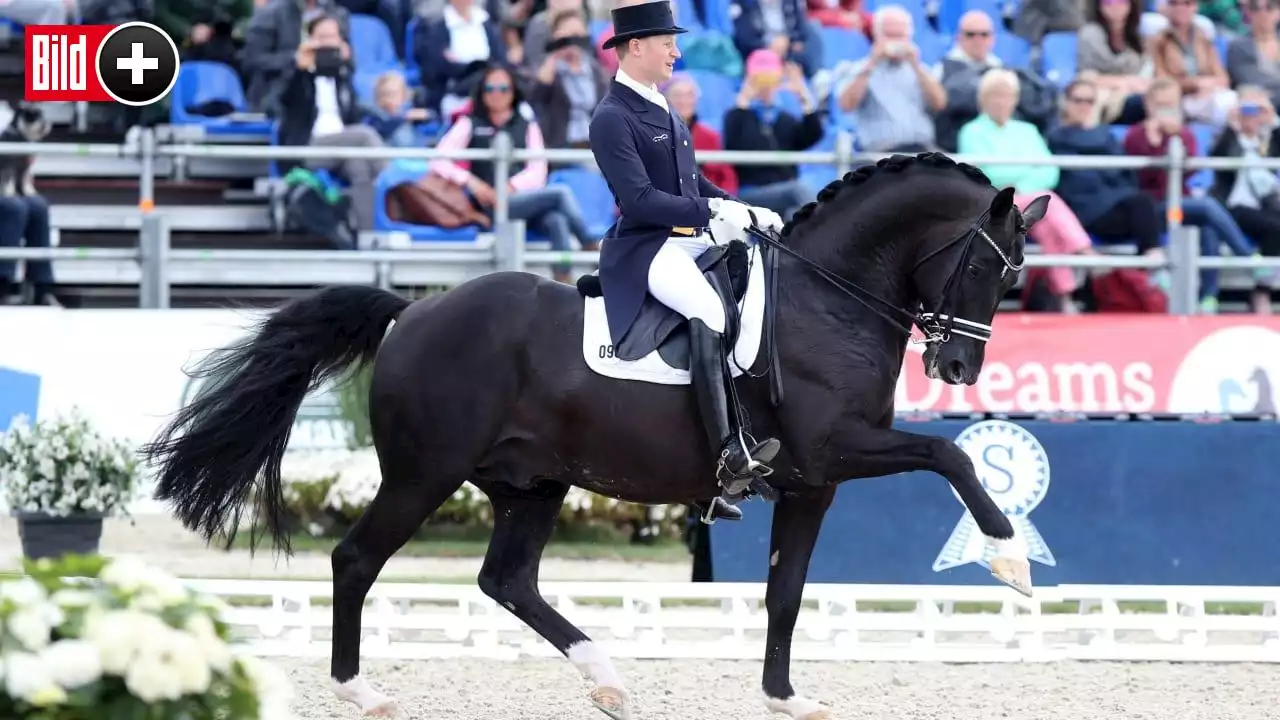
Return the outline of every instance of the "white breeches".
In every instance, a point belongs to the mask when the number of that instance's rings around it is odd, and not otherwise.
[[[710,238],[704,235],[699,237],[671,237],[663,245],[654,258],[648,272],[648,291],[660,302],[689,319],[698,319],[705,323],[709,329],[723,334],[727,328],[723,305],[719,296],[697,267],[695,259],[712,246]]]

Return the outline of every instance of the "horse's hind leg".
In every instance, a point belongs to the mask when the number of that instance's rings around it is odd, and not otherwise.
[[[388,559],[407,542],[427,518],[462,485],[462,480],[435,479],[423,483],[417,462],[398,468],[383,458],[382,467],[383,481],[373,501],[332,553],[332,566],[334,582],[331,671],[335,695],[356,705],[367,715],[390,715],[395,713],[396,705],[393,699],[374,689],[359,673],[363,606],[368,592]]]
[[[513,614],[564,654],[595,687],[589,696],[595,706],[615,720],[627,720],[630,716],[627,693],[609,657],[581,631],[561,615],[542,598],[537,587],[539,566],[542,554],[551,536],[568,487],[545,480],[528,491],[504,485],[484,485],[494,509],[494,528],[478,581],[482,591]]]

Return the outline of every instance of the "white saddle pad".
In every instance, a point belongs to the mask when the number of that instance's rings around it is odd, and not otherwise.
[[[600,375],[613,378],[669,385],[686,385],[690,383],[689,370],[672,367],[664,360],[656,349],[638,360],[624,361],[615,357],[609,331],[603,297],[584,298],[584,310],[583,357],[589,368]],[[741,327],[733,357],[728,360],[733,377],[741,375],[744,368],[750,368],[756,360],[762,341],[765,302],[765,275],[759,247],[751,246],[748,251],[749,272],[747,289],[739,305]]]

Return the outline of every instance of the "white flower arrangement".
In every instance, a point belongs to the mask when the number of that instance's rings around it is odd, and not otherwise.
[[[0,435],[0,486],[11,510],[60,516],[87,513],[109,514],[135,500],[139,481],[138,462],[129,446],[118,440],[105,438],[94,429],[86,417],[76,408],[66,416],[41,421],[32,428],[26,415],[16,418],[7,433]]]
[[[293,689],[280,669],[239,651],[228,642],[228,628],[220,619],[226,607],[219,598],[194,594],[178,579],[133,559],[67,558],[58,563],[45,559],[29,566],[30,575],[0,583],[0,718],[19,720],[71,717],[87,720],[127,717],[196,720],[289,720]],[[87,582],[66,582],[64,576],[86,577]]]

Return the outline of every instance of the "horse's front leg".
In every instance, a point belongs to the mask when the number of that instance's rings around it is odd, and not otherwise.
[[[835,486],[831,485],[803,494],[784,493],[775,506],[772,523],[766,602],[768,624],[763,672],[763,687],[768,708],[773,712],[785,714],[797,720],[829,720],[832,716],[827,708],[817,702],[795,694],[790,681],[790,661],[792,638],[799,612],[810,559],[817,539],[823,518],[834,496]]]
[[[995,577],[1030,598],[1032,589],[1026,546],[1015,540],[1013,525],[983,487],[967,454],[952,441],[936,436],[916,434],[894,429],[861,426],[851,428],[832,440],[834,456],[840,458],[840,466],[845,472],[833,480],[828,473],[828,480],[837,482],[843,479],[873,477],[920,470],[930,470],[944,477],[954,489],[995,552],[989,568]]]

